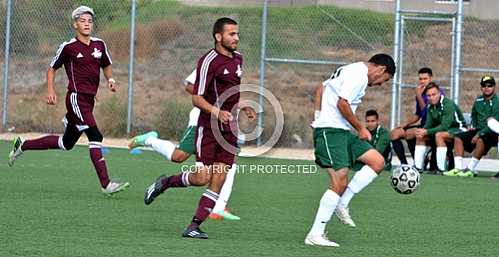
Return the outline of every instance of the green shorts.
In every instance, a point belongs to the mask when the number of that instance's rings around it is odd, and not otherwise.
[[[334,170],[338,170],[342,168],[352,168],[356,160],[366,152],[373,148],[368,142],[360,139],[354,134],[347,130],[335,128],[314,128],[314,147],[315,161],[321,168],[333,168]]]
[[[195,135],[197,128],[197,126],[189,126],[184,132],[182,137],[177,147],[179,149],[187,153],[191,154],[195,154],[196,152],[194,141],[195,141]]]
[[[192,154],[196,154],[195,141],[195,135],[197,128],[197,126],[189,126],[184,132],[180,141],[178,145],[177,144],[177,148],[187,153]],[[240,151],[240,147],[238,147],[237,152],[238,154]]]
[[[460,133],[466,132],[458,128],[449,128],[448,131],[449,134],[454,137],[455,136]]]

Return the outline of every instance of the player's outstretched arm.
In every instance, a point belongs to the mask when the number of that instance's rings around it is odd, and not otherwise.
[[[337,107],[344,118],[357,130],[359,138],[363,140],[367,140],[370,141],[372,136],[371,135],[369,131],[363,126],[353,113],[351,109],[350,105],[347,100],[340,97],[337,102]]]
[[[54,68],[50,67],[47,71],[46,77],[47,81],[47,104],[51,105],[55,105],[56,103],[56,95],[55,88],[54,84],[56,71]]]
[[[112,66],[110,65],[107,66],[103,68],[103,72],[105,77],[108,82],[107,83],[108,87],[112,92],[116,92],[118,86],[115,80],[112,76],[113,74],[112,70]]]

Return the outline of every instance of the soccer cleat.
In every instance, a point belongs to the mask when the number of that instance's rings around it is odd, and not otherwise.
[[[167,188],[163,188],[162,181],[162,180],[167,178],[167,176],[163,174],[156,179],[154,183],[153,183],[147,188],[145,193],[144,202],[146,205],[150,205],[154,200],[156,197],[163,193],[166,189]]]
[[[8,163],[9,167],[12,167],[14,164],[15,160],[21,156],[23,152],[21,148],[24,142],[24,141],[21,137],[17,136],[19,137],[15,137],[13,141],[13,145],[12,149],[9,154],[9,158]]]
[[[226,210],[221,211],[215,212],[210,213],[209,218],[215,220],[224,220],[235,221],[240,220],[240,217],[237,216],[233,214]]]
[[[146,146],[146,140],[151,137],[154,138],[158,138],[159,134],[155,131],[150,131],[150,132],[140,135],[136,136],[133,138],[132,139],[128,145],[129,149],[133,149],[137,147],[144,146]]]
[[[106,188],[101,188],[101,189],[103,193],[110,196],[121,191],[125,190],[129,185],[129,183],[127,182],[118,182],[110,181]]]
[[[349,213],[349,209],[345,207],[338,205],[336,208],[335,213],[338,218],[342,223],[347,225],[351,227],[356,227],[356,225],[352,219]]]
[[[444,177],[445,176],[458,176],[458,174],[463,172],[462,170],[455,168],[449,171],[445,172],[443,172]]]
[[[208,217],[209,219],[214,220],[222,220],[225,218],[222,215],[217,212],[218,213],[212,212]]]
[[[326,234],[320,235],[309,235],[311,234],[307,235],[304,241],[305,245],[322,246],[335,247],[339,247],[339,244],[333,241],[331,241],[328,239]]]
[[[464,170],[466,171],[462,171],[456,174],[456,176],[461,177],[474,177],[478,175],[474,173],[470,170]]]
[[[182,233],[182,237],[200,239],[208,239],[208,235],[197,227],[189,227]]]

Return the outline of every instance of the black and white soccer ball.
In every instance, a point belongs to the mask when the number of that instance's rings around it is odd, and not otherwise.
[[[419,187],[420,183],[420,175],[418,171],[413,166],[409,165],[401,165],[401,166],[393,170],[390,178],[392,187],[395,191],[401,194],[410,194],[414,192]]]

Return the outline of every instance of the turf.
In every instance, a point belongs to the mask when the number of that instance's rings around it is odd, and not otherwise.
[[[351,202],[351,213],[358,227],[353,230],[333,219],[329,227],[329,237],[342,245],[335,249],[305,246],[303,240],[313,220],[319,200],[327,184],[327,175],[320,171],[311,174],[250,172],[247,165],[244,173],[237,174],[230,206],[243,219],[239,222],[207,221],[202,227],[212,237],[208,240],[182,239],[180,234],[191,219],[202,189],[174,189],[161,196],[150,206],[143,205],[143,190],[161,173],[172,174],[178,172],[180,166],[170,164],[152,151],[133,156],[123,149],[111,149],[106,158],[113,177],[119,177],[132,183],[127,191],[110,198],[102,195],[86,147],[77,147],[69,152],[52,151],[28,152],[10,169],[5,163],[0,166],[0,256],[73,256],[333,256],[498,256],[499,226],[497,222],[499,185],[485,177],[471,178],[454,178],[425,175],[418,191],[412,195],[399,195],[390,188],[387,171]],[[252,158],[240,158],[240,164],[282,165],[312,165],[312,162]],[[11,143],[0,142],[0,155],[6,158]]]

